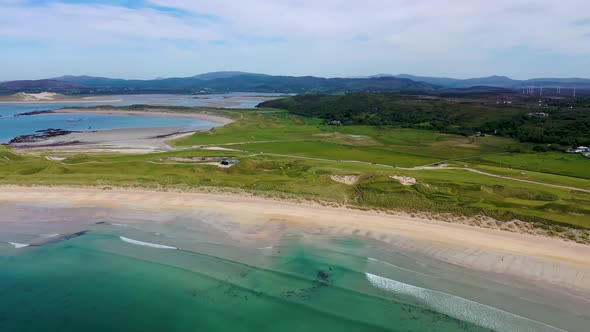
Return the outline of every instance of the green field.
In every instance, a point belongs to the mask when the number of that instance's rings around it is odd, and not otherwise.
[[[586,158],[579,154],[570,154],[551,152],[544,153],[524,154],[514,154],[498,156],[491,156],[483,157],[476,162],[487,165],[513,168],[553,174],[564,175],[572,177],[590,179],[590,159]]]
[[[175,141],[173,145],[184,149],[172,152],[141,155],[69,155],[65,161],[50,161],[41,156],[14,153],[5,147],[0,147],[0,184],[43,185],[88,185],[105,187],[122,186],[186,190],[236,190],[274,197],[297,198],[347,205],[360,208],[441,213],[468,216],[485,215],[502,220],[522,219],[551,226],[564,225],[590,229],[590,174],[590,159],[571,155],[551,153],[529,154],[507,154],[506,147],[520,144],[508,139],[493,137],[466,137],[412,129],[360,126],[325,126],[315,119],[305,118],[280,111],[252,110],[233,112],[236,122]],[[239,164],[229,169],[195,163],[170,162],[169,157],[224,157],[241,160]],[[458,167],[466,167],[514,179],[502,179],[458,169],[408,169],[413,167],[443,163]],[[360,179],[355,185],[348,185],[331,180],[331,175],[357,175]],[[418,184],[405,187],[389,176],[402,175],[415,178]],[[222,146],[240,151],[219,151],[199,150],[197,146]],[[57,156],[60,151],[45,151],[44,155]],[[581,190],[559,188],[551,185],[575,187]],[[537,183],[520,182],[516,179],[541,182]]]
[[[396,128],[384,126],[323,126],[320,120],[293,115],[283,111],[264,110],[240,112],[239,120],[231,124],[178,140],[172,143],[178,147],[185,147],[205,145],[232,145],[237,149],[245,149],[258,152],[281,153],[291,150],[295,154],[311,157],[334,159],[359,160],[392,165],[417,166],[448,159],[474,157],[493,154],[504,153],[507,147],[516,144],[513,140],[496,137],[466,137],[423,130]],[[404,162],[396,162],[400,158]]]

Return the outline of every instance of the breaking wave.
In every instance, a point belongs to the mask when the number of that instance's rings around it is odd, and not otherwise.
[[[371,285],[386,291],[400,295],[409,296],[414,298],[429,308],[457,319],[471,323],[500,332],[507,331],[527,331],[534,332],[549,331],[553,332],[557,331],[566,332],[564,330],[533,320],[520,316],[492,307],[460,297],[441,292],[415,286],[369,273],[365,273],[367,279]]]
[[[164,249],[175,249],[173,250],[179,249],[175,247],[158,244],[140,241],[120,236],[119,238],[123,241],[132,244],[149,247],[153,248]]]
[[[11,245],[15,247],[14,248],[18,249],[23,248],[30,246],[30,244],[24,244],[11,242],[7,242]]]

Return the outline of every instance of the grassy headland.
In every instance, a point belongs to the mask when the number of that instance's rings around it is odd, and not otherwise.
[[[483,222],[479,216],[486,216],[505,221],[516,219],[535,222],[548,232],[556,232],[581,242],[590,241],[586,234],[572,231],[568,228],[590,228],[590,175],[586,170],[590,160],[580,156],[567,156],[563,159],[556,153],[508,153],[511,147],[518,146],[522,151],[530,150],[530,145],[495,136],[469,137],[416,129],[385,126],[325,126],[321,119],[296,115],[280,110],[225,110],[236,122],[170,142],[180,150],[170,152],[140,155],[119,155],[74,154],[48,150],[37,151],[33,154],[18,154],[5,147],[0,147],[0,184],[120,187],[138,187],[192,191],[214,189],[233,190],[268,196],[311,200],[366,209],[401,210],[417,213],[434,213],[440,216],[470,217],[471,223]],[[227,169],[196,162],[177,161],[196,157],[222,157],[240,160],[239,164]],[[352,185],[334,181],[334,175],[348,175],[356,177]],[[404,185],[391,176],[404,176],[416,179],[415,185]],[[221,146],[231,151],[203,149]],[[448,164],[450,168],[436,167],[440,164]],[[60,155],[64,160],[48,158]],[[553,162],[538,162],[545,159]]]

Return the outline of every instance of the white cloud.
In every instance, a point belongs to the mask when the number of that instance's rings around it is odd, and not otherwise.
[[[501,74],[524,76],[555,74],[562,76],[590,76],[590,69],[584,69],[590,55],[590,24],[580,24],[590,21],[590,3],[586,0],[520,0],[473,1],[469,0],[321,0],[242,0],[148,0],[152,5],[178,9],[192,14],[182,14],[150,8],[129,8],[113,5],[49,1],[45,4],[29,5],[27,0],[0,0],[0,64],[0,72],[13,69],[14,65],[41,58],[68,67],[63,59],[78,63],[69,67],[78,70],[86,59],[95,63],[102,59],[120,59],[120,63],[107,63],[92,68],[105,70],[109,64],[123,76],[179,75],[211,70],[235,69],[287,74],[343,75],[358,75],[379,72],[407,72],[419,74],[466,76]],[[16,40],[43,42],[47,54],[19,56],[20,50],[2,49],[2,40]],[[555,58],[563,62],[548,67]],[[524,61],[533,53],[535,61]]]
[[[460,0],[443,1],[435,0],[367,0],[363,1],[349,0],[298,0],[252,0],[248,1],[216,0],[187,1],[181,0],[150,0],[155,4],[175,7],[190,11],[215,15],[224,18],[234,30],[245,34],[274,35],[286,36],[293,39],[324,40],[329,37],[338,40],[360,35],[368,36],[372,39],[421,50],[436,47],[505,47],[525,45],[529,47],[576,53],[590,53],[590,43],[584,42],[583,36],[590,31],[590,26],[582,28],[571,23],[590,18],[590,3],[586,0],[556,1],[552,0],[522,1],[506,0],[484,1]]]
[[[109,41],[131,37],[147,39],[159,39],[170,38],[203,41],[214,40],[221,37],[219,31],[208,22],[196,19],[182,19],[173,15],[148,8],[136,9],[108,5],[76,4],[66,4],[57,2],[41,6],[28,6],[22,5],[1,7],[0,14],[0,36],[13,38],[17,37],[41,40],[51,40],[56,42]]]

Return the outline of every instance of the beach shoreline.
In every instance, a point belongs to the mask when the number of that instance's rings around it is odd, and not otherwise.
[[[73,151],[77,153],[89,153],[93,152],[112,153],[150,153],[162,151],[169,151],[175,149],[165,142],[193,134],[197,131],[187,130],[181,127],[156,127],[154,128],[131,128],[73,132],[63,135],[53,137],[43,138],[33,142],[15,143],[10,144],[13,149],[25,151],[38,150],[58,150],[61,152],[66,152]]]
[[[42,138],[36,141],[10,144],[13,148],[22,150],[43,149],[74,149],[78,151],[88,152],[147,153],[171,150],[175,149],[165,142],[194,134],[201,130],[193,130],[189,127],[157,127],[155,128],[127,128],[91,131],[80,131],[52,137]],[[108,108],[94,109],[72,108],[48,111],[48,113],[61,114],[89,114],[145,116],[153,116],[172,117],[204,120],[222,126],[233,122],[234,120],[225,117],[204,112],[192,113],[175,112],[157,108],[142,111],[120,110]]]
[[[229,224],[212,225],[236,239],[272,241],[274,237],[278,237],[277,229],[282,229],[281,234],[300,234],[328,238],[341,237],[359,238],[381,242],[391,247],[493,275],[495,274],[522,279],[548,287],[562,288],[565,292],[574,292],[587,301],[590,297],[590,246],[551,238],[476,227],[421,218],[405,213],[386,214],[382,212],[356,210],[344,207],[328,207],[316,203],[279,200],[241,194],[219,193],[196,193],[152,191],[144,189],[53,187],[0,186],[0,204],[25,204],[29,203],[64,204],[68,206],[113,208],[147,212],[164,210],[181,212],[200,211],[227,216],[233,222]],[[239,229],[249,229],[245,233]]]
[[[179,112],[172,110],[162,109],[154,107],[139,111],[121,109],[109,108],[90,109],[80,108],[69,108],[54,110],[50,112],[60,114],[95,114],[118,115],[150,116],[163,116],[168,117],[193,118],[213,122],[221,125],[225,125],[234,122],[234,120],[222,116],[210,114],[210,112],[196,112],[192,113],[184,112]]]

